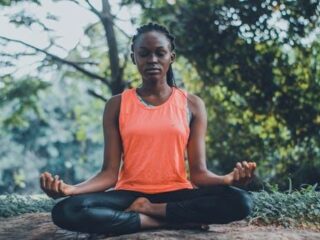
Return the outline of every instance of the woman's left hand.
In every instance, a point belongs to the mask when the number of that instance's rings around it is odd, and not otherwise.
[[[236,166],[232,172],[224,176],[224,183],[228,185],[246,185],[252,181],[254,175],[254,171],[256,168],[256,163],[254,162],[241,161],[243,162],[239,163],[241,162],[237,162]]]

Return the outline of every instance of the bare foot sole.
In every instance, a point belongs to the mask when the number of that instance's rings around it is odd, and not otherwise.
[[[151,203],[148,199],[143,197],[139,197],[126,209],[123,211],[133,211],[143,213],[151,204]],[[169,224],[165,226],[165,228],[170,229],[193,229],[202,230],[206,231],[209,230],[209,225],[201,223],[183,223],[181,224]]]
[[[127,209],[123,210],[125,211],[128,211],[143,212],[143,210],[147,208],[151,202],[146,198],[142,197],[137,198]]]

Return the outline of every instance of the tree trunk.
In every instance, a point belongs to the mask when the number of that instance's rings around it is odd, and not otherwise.
[[[112,95],[118,94],[122,92],[124,89],[125,85],[123,79],[122,80],[123,75],[121,69],[120,71],[119,61],[118,50],[116,38],[113,26],[113,19],[111,13],[111,9],[108,0],[102,0],[102,4],[103,8],[102,10],[101,17],[102,23],[104,27],[108,45],[109,51],[109,58],[111,70],[111,89]]]

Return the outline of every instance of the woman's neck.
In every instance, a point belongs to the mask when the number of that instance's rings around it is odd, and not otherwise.
[[[142,95],[156,95],[160,96],[165,95],[169,92],[171,92],[171,87],[166,83],[168,82],[163,83],[155,82],[143,82],[142,86],[139,89],[139,94]]]

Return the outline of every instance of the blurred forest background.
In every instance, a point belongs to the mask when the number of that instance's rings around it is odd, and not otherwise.
[[[47,171],[58,175],[68,183],[77,183],[88,178],[101,169],[103,150],[102,114],[106,100],[111,96],[122,92],[125,88],[138,86],[140,82],[139,75],[129,58],[132,33],[120,25],[125,22],[133,28],[151,21],[166,25],[176,38],[178,60],[173,64],[177,85],[201,97],[205,101],[208,113],[207,158],[209,168],[216,173],[223,174],[231,171],[237,161],[249,159],[258,163],[257,175],[265,185],[271,184],[285,191],[291,181],[293,188],[299,188],[302,184],[318,184],[320,179],[320,3],[316,0],[244,0],[240,1],[224,0],[199,1],[177,0],[136,0],[43,0],[0,0],[0,20],[21,31],[21,35],[11,36],[9,31],[0,30],[0,193],[40,193],[38,184],[40,172]],[[72,47],[67,48],[53,27],[62,20],[46,7],[49,3],[60,11],[75,16],[73,20],[75,24],[85,21],[85,15],[74,15],[74,11],[86,11],[94,18],[85,25],[79,38]],[[42,44],[33,44],[22,36],[26,33],[43,38]],[[71,27],[65,34],[73,35]]]

